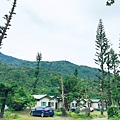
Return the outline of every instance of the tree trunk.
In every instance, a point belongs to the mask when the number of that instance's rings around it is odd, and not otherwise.
[[[88,100],[88,112],[87,116],[90,116],[90,102]]]
[[[104,94],[102,91],[102,102],[101,100],[102,104],[101,115],[103,115],[104,111],[104,102],[103,95],[104,97],[103,93]]]
[[[2,102],[1,110],[0,114],[0,118],[2,118],[4,114],[5,107],[6,101],[6,100],[5,98]]]
[[[111,106],[112,104],[111,89],[110,76],[109,66],[108,69],[108,106]]]
[[[101,83],[102,95],[102,101],[101,99],[102,104],[101,115],[103,115],[104,109],[104,70],[102,68],[102,78]]]

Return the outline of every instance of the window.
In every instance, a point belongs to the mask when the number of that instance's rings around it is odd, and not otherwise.
[[[54,102],[50,102],[50,106],[53,107],[54,107]]]
[[[41,106],[46,106],[46,102],[41,102]]]
[[[74,107],[74,103],[72,103],[72,107]]]

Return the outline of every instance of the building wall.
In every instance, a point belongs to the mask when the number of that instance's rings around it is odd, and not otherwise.
[[[36,106],[34,107],[40,106],[44,106],[42,105],[49,106],[50,106],[54,109],[60,109],[61,108],[63,104],[62,101],[58,101],[58,99],[56,98],[52,98],[48,96],[46,96],[42,98],[38,101],[37,102]],[[91,104],[90,107],[94,107],[92,108],[96,109],[98,108],[98,103],[100,102],[92,101],[89,103]],[[77,102],[78,101],[74,100],[70,103],[70,106],[68,107],[77,107]],[[82,104],[84,105],[82,106],[87,106],[88,108],[88,102],[87,102],[83,99],[79,102]],[[46,101],[46,105],[45,103]]]
[[[76,100],[72,100],[74,101],[70,103],[70,107],[76,107],[77,105],[77,101]]]
[[[60,101],[58,103],[58,109],[60,109],[62,107],[63,103],[64,102]]]
[[[46,106],[50,106],[54,109],[57,109],[58,107],[58,100],[54,98],[55,99],[51,99],[47,97],[45,97],[43,98],[38,101],[37,102],[36,106],[35,107],[41,106],[45,107]],[[46,103],[46,104],[45,105],[45,103]]]
[[[91,106],[92,107],[95,109],[99,108],[98,107],[98,103],[92,103]]]
[[[51,107],[54,109],[58,109],[58,100],[55,98],[52,99],[48,102],[54,103],[54,105],[51,104]]]

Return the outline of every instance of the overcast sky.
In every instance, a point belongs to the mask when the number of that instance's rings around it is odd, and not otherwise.
[[[119,51],[118,46],[119,46],[120,30],[120,0],[116,0],[116,3],[110,7],[105,6],[105,0],[17,0],[17,7],[14,9],[17,14],[13,16],[11,29],[7,32],[8,34],[7,39],[4,39],[1,51],[4,54],[18,58],[24,60],[35,61],[37,52],[42,52],[42,61],[53,61],[66,60],[78,65],[84,65],[92,67],[99,67],[94,63],[95,53],[95,41],[96,31],[100,17],[103,21],[107,38],[111,41],[113,49],[117,52]],[[3,16],[8,13],[11,8],[11,4],[14,0],[0,0],[0,25],[4,25],[4,21]]]

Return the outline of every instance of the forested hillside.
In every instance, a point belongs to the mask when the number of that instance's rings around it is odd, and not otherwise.
[[[0,62],[0,82],[2,82],[12,84],[16,84],[20,87],[22,87],[27,91],[32,93],[34,80],[35,80],[35,68],[26,67],[22,67],[20,68],[8,65],[4,63]],[[61,75],[63,76],[63,80],[68,79],[71,80],[71,79],[73,80],[76,78],[69,75],[64,75],[56,72],[40,69],[39,80],[38,84],[37,85],[38,93],[41,94],[46,94],[60,96],[61,92],[61,82],[60,84]],[[88,94],[93,98],[97,98],[99,92],[93,92],[94,89],[98,91],[97,82],[93,80],[95,79],[89,79],[91,78],[86,79],[78,78],[79,86],[82,91],[79,91],[78,89],[78,94],[79,92],[81,93]],[[72,81],[69,84],[73,85]],[[68,86],[67,88],[69,88]],[[67,76],[67,79],[66,78]]]
[[[86,96],[86,94],[90,96],[92,98],[98,98],[99,90],[98,89],[97,85],[99,82],[95,76],[98,74],[98,70],[94,68],[92,68],[85,66],[79,66],[74,64],[67,61],[63,61],[49,62],[41,61],[41,65],[39,75],[39,81],[37,85],[38,93],[41,94],[46,94],[60,96],[61,94],[61,76],[62,76],[64,81],[70,80],[68,82],[69,87],[71,84],[74,87],[73,83],[76,78],[75,77],[74,73],[76,68],[78,69],[78,85],[76,85],[80,88],[76,91],[79,93]],[[35,71],[37,63],[35,61],[33,62],[21,60],[16,58],[1,54],[0,55],[0,82],[9,83],[9,84],[14,83],[22,87],[27,91],[31,92],[32,94],[33,89],[33,85],[36,78],[35,77]],[[98,92],[93,92],[93,90],[98,91]]]
[[[79,66],[74,64],[67,61],[55,61],[51,62],[45,61],[41,61],[41,68],[45,70],[57,72],[64,74],[73,75],[75,71],[76,67],[78,71],[78,77],[82,78],[93,79],[97,79],[96,76],[97,75],[99,74],[98,69],[89,67],[87,66],[81,66],[83,65]],[[7,64],[11,66],[18,67],[30,67],[34,68],[36,67],[36,63],[35,61],[31,62],[32,61],[27,61],[18,59],[11,56],[3,55],[5,54],[0,54],[0,61]]]
[[[35,70],[34,68],[26,67],[17,68],[12,66],[10,66],[4,63],[0,62],[0,82],[8,83],[10,84],[15,83],[22,87],[24,87],[27,91],[31,91],[32,89],[35,78],[34,75]],[[52,83],[51,85],[51,81],[55,76],[59,77],[59,74],[58,74],[54,72],[42,70],[40,70],[39,79],[38,88],[40,88],[40,92],[42,93],[46,93],[50,94],[50,91],[49,92],[46,90],[50,89],[51,90],[53,87]],[[55,86],[54,89],[55,91]]]

